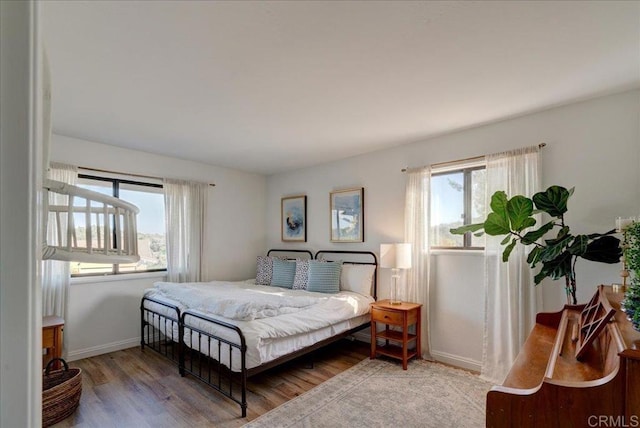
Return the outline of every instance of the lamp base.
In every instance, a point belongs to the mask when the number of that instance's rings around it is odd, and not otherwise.
[[[400,277],[399,273],[399,269],[395,268],[392,268],[392,277],[391,275],[392,283],[392,294],[390,299],[389,300],[391,305],[398,305],[402,304],[402,302],[399,298],[399,296],[398,281]]]

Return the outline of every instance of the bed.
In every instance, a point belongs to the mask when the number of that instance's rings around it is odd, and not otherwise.
[[[247,281],[174,284],[159,282],[146,292],[141,301],[141,347],[154,350],[175,362],[181,375],[191,375],[204,382],[239,405],[244,418],[247,410],[246,387],[248,377],[303,355],[370,326],[369,305],[375,300],[377,259],[374,253],[358,251],[318,251],[314,256],[309,250],[270,250],[265,257],[258,257],[256,279]],[[295,266],[294,283],[291,289],[278,286],[283,279],[282,272],[287,271],[286,281],[290,280],[292,262]],[[335,290],[336,271],[338,271],[340,288]]]

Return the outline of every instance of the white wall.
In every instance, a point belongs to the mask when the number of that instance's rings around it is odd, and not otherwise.
[[[42,94],[39,76],[41,71],[38,3],[25,2],[0,2],[0,242],[0,427],[36,427],[41,425],[42,369],[41,306],[41,289],[38,273],[40,265],[39,216],[39,201],[42,173],[41,114]]]
[[[483,278],[484,272],[484,260],[482,252],[442,252],[432,255],[430,291],[430,312],[431,354],[436,359],[451,364],[479,371],[482,357],[482,328],[484,320],[483,302],[484,298]]]
[[[194,180],[217,184],[209,189],[208,224],[205,257],[206,268],[205,279],[245,279],[255,276],[255,257],[264,253],[266,239],[264,208],[265,204],[266,180],[264,176],[107,145],[54,134],[50,159],[79,166],[154,176]],[[141,276],[125,275],[117,281],[72,280],[68,317],[65,327],[69,360],[77,359],[139,344],[139,301],[144,289],[149,287],[161,277],[145,274]]]
[[[125,279],[119,278],[109,278],[105,279],[95,278],[80,278],[72,280],[69,302],[68,316],[65,323],[64,332],[66,343],[67,360],[72,361],[140,345],[140,300],[145,290],[153,286],[154,281],[164,280],[164,276],[140,274],[138,275],[127,275]]]
[[[605,232],[613,228],[615,216],[640,215],[640,91],[636,90],[573,104],[433,138],[428,140],[359,156],[307,169],[269,176],[267,183],[267,235],[269,247],[282,247],[280,240],[280,197],[305,193],[308,198],[308,243],[287,246],[314,249],[365,249],[377,252],[380,243],[402,241],[404,228],[404,199],[405,175],[400,172],[401,168],[430,164],[498,152],[545,142],[548,146],[542,151],[543,187],[555,184],[577,188],[570,201],[567,222],[575,233]],[[441,358],[464,366],[477,368],[482,358],[481,346],[483,314],[483,271],[481,257],[441,254],[433,257],[433,274],[431,304],[432,351]],[[361,244],[333,244],[329,242],[329,224],[328,203],[330,190],[361,186],[365,188],[365,242]],[[620,266],[580,261],[577,266],[579,301],[586,301],[598,283],[617,282]],[[559,310],[565,301],[560,282],[547,281],[542,284],[545,310]],[[388,275],[382,272],[379,297],[387,296]]]

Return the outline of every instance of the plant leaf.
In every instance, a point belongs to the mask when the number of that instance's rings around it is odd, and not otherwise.
[[[517,242],[517,240],[515,239],[504,249],[502,259],[503,262],[507,262],[509,257]]]
[[[511,232],[509,225],[508,219],[494,212],[488,214],[488,216],[484,224],[484,230],[488,235],[495,236],[507,234]]]
[[[450,229],[450,233],[455,234],[464,234],[468,232],[475,232],[479,230],[484,228],[484,223],[478,223],[476,224],[464,225],[457,228],[454,228]]]
[[[536,193],[532,198],[536,208],[540,209],[547,213],[553,217],[561,217],[567,210],[567,202],[574,190],[569,191],[565,188],[560,186],[551,186],[545,191]]]
[[[508,199],[506,193],[503,191],[496,191],[491,198],[490,207],[492,211],[506,219],[507,217],[506,210],[507,212],[507,207]]]
[[[568,226],[564,226],[559,230],[557,235],[556,238],[545,240],[546,245],[552,245],[566,239],[567,237],[571,237],[573,236],[569,234],[570,231]]]
[[[529,245],[533,243],[539,239],[543,236],[554,227],[554,222],[548,222],[536,230],[528,232],[523,236],[521,242],[525,245]]]
[[[565,248],[572,239],[572,235],[569,235],[559,240],[551,240],[547,241],[547,246],[543,248],[540,253],[540,260],[544,263],[549,262],[559,257],[565,250]]]
[[[569,253],[576,256],[582,256],[586,252],[588,243],[589,243],[589,239],[587,235],[579,235],[575,237],[573,242],[568,248]]]
[[[622,255],[622,251],[620,247],[620,240],[612,236],[604,236],[594,240],[588,244],[585,252],[580,256],[587,260],[611,264],[618,263]]]
[[[524,229],[526,221],[532,215],[533,207],[533,201],[530,199],[520,195],[517,195],[507,201],[506,209],[511,225],[511,229],[515,231],[520,231]]]
[[[596,233],[588,235],[589,239],[593,239],[598,238],[604,236],[612,235],[616,233],[617,233],[615,229],[613,229],[603,234],[597,233]]]
[[[527,228],[535,226],[536,222],[535,218],[531,217],[526,218],[523,223],[522,230],[523,230]]]
[[[563,226],[559,231],[557,235],[556,240],[558,240],[562,239],[569,234],[570,230],[568,226]]]
[[[567,250],[555,258],[551,260],[544,262],[540,272],[535,276],[534,280],[537,285],[546,277],[549,277],[554,280],[559,279],[571,273],[571,261],[572,257]]]
[[[507,212],[508,197],[504,191],[496,191],[491,198],[490,207],[492,210],[494,215],[491,223],[497,223],[504,227],[504,226],[511,231],[509,224],[509,218]],[[503,231],[504,232],[497,233],[497,229],[492,228],[493,226],[489,228],[494,230],[496,235],[507,233]],[[489,219],[492,213],[490,213],[485,221],[485,227]],[[485,228],[485,233],[492,235]],[[497,215],[501,220],[496,219]]]
[[[541,283],[543,279],[547,277],[547,273],[542,271],[535,275],[534,279],[535,285],[537,285]]]
[[[541,247],[535,246],[528,255],[527,260],[527,262],[533,269],[536,265],[540,260],[539,258],[540,256]]]
[[[507,235],[501,242],[500,244],[502,245],[506,245],[511,239],[511,235]]]

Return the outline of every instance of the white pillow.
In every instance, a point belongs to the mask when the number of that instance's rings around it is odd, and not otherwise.
[[[352,291],[363,295],[370,296],[371,294],[373,283],[372,279],[375,272],[375,265],[355,265],[346,263],[343,264],[340,282],[340,289],[344,291]]]

